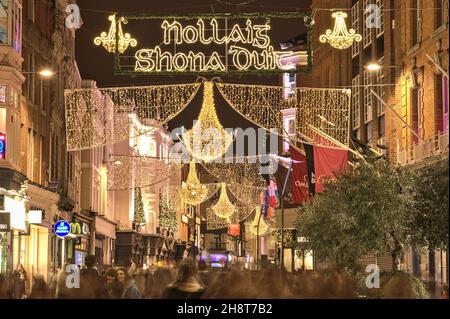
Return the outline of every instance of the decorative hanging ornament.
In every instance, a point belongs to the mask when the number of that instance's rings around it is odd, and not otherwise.
[[[203,102],[199,116],[192,129],[182,134],[183,141],[191,155],[196,159],[206,162],[211,162],[222,156],[226,152],[233,141],[233,132],[229,132],[224,129],[219,120],[216,111],[213,93],[213,83],[209,81],[204,83]]]
[[[189,173],[186,182],[183,182],[180,191],[180,196],[184,201],[186,203],[192,205],[197,205],[201,203],[207,199],[208,195],[208,188],[204,185],[201,184],[197,176],[195,162],[191,161],[189,165]]]
[[[352,45],[354,41],[359,42],[362,40],[362,36],[356,32],[353,28],[348,30],[344,19],[348,17],[347,13],[345,13],[340,11],[332,13],[332,17],[335,18],[335,23],[334,30],[328,29],[325,34],[322,34],[319,38],[320,42],[324,43],[328,42],[331,46],[337,49],[347,49]]]
[[[226,184],[222,182],[221,187],[221,192],[220,197],[217,203],[213,206],[212,205],[212,209],[217,216],[223,218],[228,218],[232,216],[236,211],[236,206],[231,203],[228,197],[226,189]]]
[[[254,220],[251,222],[250,227],[250,232],[254,235],[260,236],[265,235],[268,230],[269,230],[269,226],[262,215],[260,218],[261,212],[260,206],[256,206],[256,211]],[[259,224],[258,226],[258,222],[259,220]]]
[[[114,53],[116,48],[116,19],[115,15],[111,15],[108,19],[111,23],[111,24],[108,34],[106,32],[102,32],[100,36],[94,39],[94,44],[98,45],[102,45],[109,52]],[[118,52],[123,53],[128,47],[130,44],[134,48],[137,44],[137,40],[130,37],[132,36],[128,33],[123,34],[122,27],[122,23],[127,25],[127,21],[124,17],[120,17],[117,23],[118,31]]]

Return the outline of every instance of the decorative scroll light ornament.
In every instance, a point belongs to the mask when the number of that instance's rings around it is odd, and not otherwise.
[[[100,36],[94,39],[94,44],[98,45],[102,45],[109,52],[114,53],[116,48],[115,49],[116,43],[116,20],[115,15],[111,15],[108,19],[111,23],[111,24],[108,34],[106,32],[102,32]],[[118,24],[118,52],[123,53],[128,47],[130,44],[134,48],[137,44],[137,40],[131,37],[130,33],[123,33],[122,26],[121,24],[127,24],[127,20],[121,16],[118,21],[117,26]]]
[[[213,206],[212,205],[212,209],[217,216],[223,218],[228,218],[232,216],[236,211],[236,207],[230,201],[227,194],[226,188],[226,184],[222,182],[221,187],[221,192],[220,197],[217,203]]]
[[[184,201],[186,203],[192,205],[197,205],[201,203],[207,199],[208,195],[208,190],[206,186],[201,184],[197,176],[195,162],[191,161],[189,165],[189,173],[186,182],[183,182],[180,191],[180,196]]]
[[[182,134],[183,141],[190,154],[196,159],[206,162],[210,162],[222,156],[226,152],[233,141],[233,132],[226,131],[221,124],[218,118],[215,107],[213,93],[213,83],[208,81],[204,83],[203,102],[199,116],[192,129]]]
[[[352,45],[354,41],[359,42],[362,40],[362,36],[356,32],[353,28],[348,30],[344,19],[348,17],[347,13],[345,13],[340,11],[332,13],[332,17],[336,19],[335,22],[334,30],[328,29],[325,34],[322,34],[319,38],[320,42],[324,43],[328,42],[333,47],[337,49],[347,49]]]

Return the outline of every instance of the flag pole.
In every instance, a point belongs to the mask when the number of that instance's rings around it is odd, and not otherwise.
[[[291,161],[289,165],[288,171],[285,179],[281,195],[281,200],[280,198],[281,204],[281,232],[280,239],[281,243],[280,248],[281,248],[280,255],[280,266],[281,274],[283,274],[284,270],[284,218],[284,199],[285,191],[287,186],[287,182],[289,178],[291,171],[293,163],[293,161]]]

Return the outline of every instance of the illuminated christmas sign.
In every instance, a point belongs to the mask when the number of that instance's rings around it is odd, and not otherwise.
[[[121,23],[126,21],[129,26],[131,20],[158,19],[154,16],[120,16],[110,19],[115,26],[109,29],[120,30],[115,40],[119,43],[117,50],[113,38],[104,40],[103,46],[111,41],[116,57],[116,74],[153,74],[188,73],[202,74],[221,73],[248,73],[293,71],[297,65],[310,66],[310,46],[302,51],[282,51],[275,49],[275,44],[271,43],[270,32],[272,28],[270,14],[260,15],[245,15],[233,16],[224,14],[218,15],[183,17],[160,17],[159,27],[161,31],[161,37],[157,45],[146,48],[133,49],[133,45],[125,46]],[[303,14],[293,14],[285,15],[279,13],[272,17],[281,18],[302,18],[307,25],[308,17]],[[137,34],[127,35],[137,39],[137,43],[145,43],[145,39],[138,39]],[[305,28],[310,32],[310,25]]]

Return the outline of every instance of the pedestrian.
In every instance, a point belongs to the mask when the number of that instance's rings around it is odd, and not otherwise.
[[[145,275],[146,276],[145,281],[145,296],[146,298],[150,298],[152,294],[153,284],[154,286],[154,280],[152,271],[149,269],[147,269]]]
[[[97,299],[108,298],[108,294],[104,283],[100,276],[98,269],[96,267],[97,262],[95,255],[88,255],[85,259],[85,267],[87,268],[81,270],[80,275],[80,298],[89,299]]]
[[[8,279],[6,276],[0,273],[0,299],[10,299],[12,296],[12,288]]]
[[[164,290],[163,297],[165,299],[200,299],[203,294],[205,290],[204,284],[199,280],[196,264],[192,259],[187,259],[181,263],[179,268],[177,280]]]
[[[24,268],[22,264],[19,263],[13,275],[13,297],[16,299],[23,299],[27,297],[25,296],[26,289],[27,273]]]
[[[117,280],[117,276],[116,271],[114,268],[109,268],[105,275],[106,279],[106,288],[108,295],[110,299],[119,299],[120,297],[120,292]]]
[[[133,259],[132,257],[131,262],[128,272],[130,276],[134,278],[136,274],[137,270],[137,268],[134,258]]]
[[[67,278],[69,274],[70,269],[68,267],[72,264],[72,260],[68,259],[64,264],[62,268],[58,273],[56,277],[56,291],[55,295],[57,299],[68,299],[72,298],[72,289],[67,286]],[[76,271],[80,271],[77,268]]]
[[[126,270],[125,268],[119,268],[118,270],[117,268],[116,276],[120,291],[120,298],[123,299],[142,299],[142,297],[136,285],[134,280]]]
[[[34,283],[32,287],[29,299],[48,299],[51,297],[49,288],[45,281],[44,277],[42,275],[38,275],[34,277]]]

